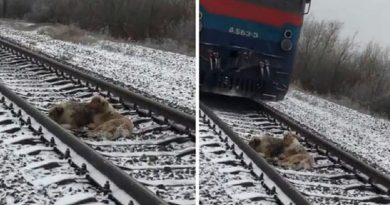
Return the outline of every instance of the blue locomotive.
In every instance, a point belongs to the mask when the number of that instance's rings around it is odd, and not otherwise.
[[[303,18],[306,9],[310,7],[310,0],[200,0],[200,88],[202,92],[267,100],[281,100],[287,92],[292,71],[297,44],[303,22]]]

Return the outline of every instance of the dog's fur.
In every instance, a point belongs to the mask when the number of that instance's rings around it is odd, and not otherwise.
[[[298,153],[285,157],[285,158],[280,160],[279,163],[280,166],[289,168],[297,170],[304,169],[309,169],[313,167],[315,163],[313,158],[310,154],[306,153]]]
[[[101,96],[96,96],[91,99],[91,101],[86,105],[91,109],[93,113],[93,118],[92,123],[88,126],[90,129],[89,136],[92,137],[102,136],[111,139],[115,139],[121,136],[127,137],[131,137],[134,126],[131,120],[123,116],[116,111],[108,101]]]
[[[302,146],[298,140],[296,135],[291,132],[287,132],[289,133],[284,134],[283,143],[283,155],[286,157],[296,154],[302,153],[306,153],[306,149]]]
[[[283,142],[283,153],[281,154],[279,158],[280,158],[279,165],[285,167],[286,167],[298,170],[301,169],[309,169],[313,167],[315,162],[314,163],[314,159],[299,142],[296,135],[291,132],[289,132],[284,135]]]
[[[283,153],[283,139],[281,139],[275,138],[267,134],[263,137],[255,137],[250,140],[249,145],[251,147],[266,159],[269,160],[273,160],[276,156],[276,158],[280,156],[279,155]]]
[[[249,145],[251,147],[268,161],[271,162],[276,162],[277,165],[298,170],[299,169],[308,169],[314,167],[314,159],[299,142],[296,135],[290,132],[289,132],[284,135],[283,139],[276,138],[268,134],[263,137],[255,137],[250,140]]]
[[[82,103],[74,101],[70,101],[66,102],[63,102],[56,104],[49,109],[48,116],[53,120],[62,126],[67,129],[76,130],[88,125],[92,122],[92,110],[85,104],[87,103]]]

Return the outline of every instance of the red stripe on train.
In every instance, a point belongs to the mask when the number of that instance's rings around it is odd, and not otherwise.
[[[276,9],[264,6],[254,4],[254,3],[240,1],[238,0],[200,0],[200,5],[204,7],[207,11],[213,14],[222,15],[255,22],[261,23],[278,27],[282,26],[287,23],[299,26],[303,25],[303,18],[302,16],[286,12]]]

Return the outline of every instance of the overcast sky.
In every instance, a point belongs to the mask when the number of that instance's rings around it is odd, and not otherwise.
[[[358,32],[355,40],[364,44],[372,40],[372,41],[380,43],[386,47],[390,47],[390,0],[312,0],[311,12],[308,16],[313,16],[318,20],[326,19],[327,20],[337,20],[344,23],[343,31],[343,35],[353,36],[354,32]]]

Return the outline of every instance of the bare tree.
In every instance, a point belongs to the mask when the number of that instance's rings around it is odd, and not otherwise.
[[[293,77],[293,81],[305,89],[322,94],[330,94],[336,97],[346,97],[355,103],[374,111],[387,114],[390,117],[390,112],[388,104],[390,104],[390,92],[388,88],[390,87],[390,60],[389,49],[382,48],[379,44],[371,42],[364,49],[360,50],[356,49],[355,38],[356,34],[350,38],[341,38],[339,34],[342,28],[342,24],[338,22],[329,22],[323,21],[319,22],[314,19],[309,19],[304,25],[298,48],[298,54]]]

